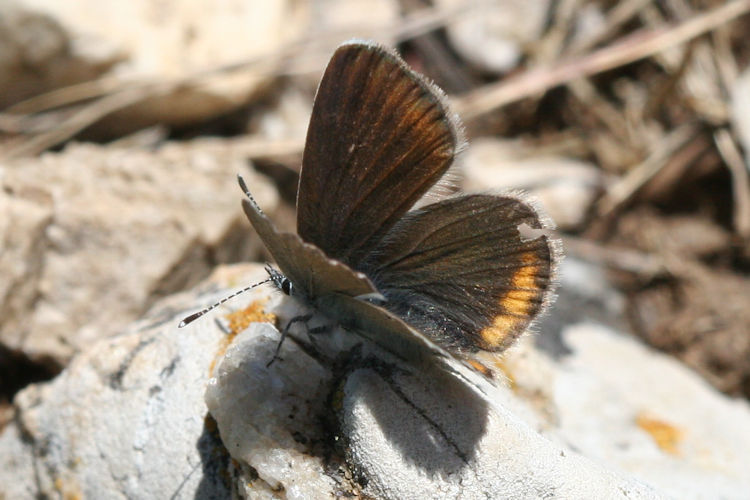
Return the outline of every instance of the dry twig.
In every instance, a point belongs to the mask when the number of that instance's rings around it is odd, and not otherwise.
[[[732,177],[733,194],[734,202],[734,212],[733,217],[735,229],[740,236],[744,238],[750,237],[750,180],[747,167],[746,167],[741,154],[729,131],[725,128],[719,130],[713,135],[719,152],[724,160],[729,170]]]
[[[608,46],[586,55],[563,61],[549,67],[532,69],[516,77],[480,88],[454,101],[456,110],[467,120],[472,119],[515,101],[530,96],[545,92],[552,88],[576,79],[594,75],[653,55],[683,43],[723,25],[736,18],[750,12],[750,0],[734,0],[721,7],[694,17],[676,26],[645,32],[634,33]]]
[[[630,199],[649,181],[655,177],[668,162],[674,153],[682,148],[695,137],[697,132],[694,126],[684,125],[669,134],[649,156],[640,164],[630,170],[612,186],[608,190],[599,202],[597,211],[600,216],[607,216]]]

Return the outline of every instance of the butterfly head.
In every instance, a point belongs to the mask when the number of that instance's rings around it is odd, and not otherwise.
[[[269,275],[271,281],[278,289],[282,291],[285,295],[292,296],[293,292],[293,286],[292,281],[279,271],[268,265],[264,268]]]

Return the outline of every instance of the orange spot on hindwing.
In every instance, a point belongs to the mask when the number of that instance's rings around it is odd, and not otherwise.
[[[523,332],[538,307],[540,297],[543,292],[537,283],[537,279],[539,272],[539,258],[535,253],[530,251],[521,255],[522,266],[517,269],[509,282],[509,289],[498,300],[501,312],[492,319],[492,323],[480,331],[480,337],[484,343],[483,350],[496,351],[503,349]]]

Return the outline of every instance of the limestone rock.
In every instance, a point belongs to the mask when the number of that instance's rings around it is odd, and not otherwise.
[[[521,2],[510,0],[469,4],[470,9],[459,16],[455,22],[449,23],[446,27],[447,34],[455,50],[473,64],[485,71],[504,72],[514,68],[523,54],[522,50],[525,44],[539,40],[545,27],[551,2],[544,0],[532,0]],[[435,3],[444,8],[463,6],[468,5],[457,0],[440,0]]]
[[[744,469],[750,458],[750,406],[721,395],[679,362],[650,350],[631,338],[594,322],[570,323],[570,315],[551,315],[535,336],[527,336],[494,364],[502,383],[481,399],[450,375],[426,368],[418,372],[364,344],[353,334],[336,329],[308,338],[303,329],[293,328],[276,361],[269,366],[279,335],[266,313],[272,313],[281,325],[304,308],[269,287],[258,287],[182,330],[175,328],[180,318],[228,293],[222,289],[198,297],[178,296],[167,298],[140,320],[117,335],[93,344],[54,381],[29,387],[16,396],[16,418],[0,433],[0,494],[13,498],[46,495],[88,496],[107,490],[126,497],[223,498],[321,498],[364,494],[380,498],[537,498],[555,494],[568,498],[743,498],[750,485]],[[265,277],[258,265],[220,268],[212,282],[247,285]],[[558,333],[565,352],[539,348],[535,338]],[[580,280],[581,265],[563,269],[563,292]]]
[[[181,308],[179,298],[154,310],[116,335],[94,343],[80,355],[52,382],[30,386],[18,394],[14,401],[16,417],[0,436],[0,496],[7,498],[98,498],[119,496],[125,498],[230,498],[232,467],[205,406],[203,395],[212,366],[226,341],[226,335],[217,329],[212,331],[178,330],[175,316]]]
[[[95,340],[119,330],[141,315],[157,298],[203,278],[215,263],[252,257],[260,251],[259,243],[239,208],[242,195],[234,179],[242,172],[262,207],[273,213],[278,195],[263,178],[249,170],[245,158],[227,142],[206,140],[182,144],[169,144],[155,151],[73,144],[61,153],[48,153],[40,158],[16,160],[0,166],[0,210],[6,215],[0,219],[0,239],[5,242],[0,258],[0,341],[9,348],[20,350],[33,359],[52,358],[63,366],[70,356]]]

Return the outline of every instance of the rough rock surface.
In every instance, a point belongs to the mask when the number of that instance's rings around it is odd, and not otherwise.
[[[16,417],[0,437],[3,477],[0,481],[0,496],[8,498],[230,498],[229,461],[204,403],[203,393],[212,365],[225,337],[221,331],[201,332],[177,330],[174,318],[176,310],[165,305],[116,335],[96,343],[78,357],[51,383],[30,386],[15,397]]]
[[[4,241],[0,263],[0,341],[8,348],[22,351],[32,359],[51,358],[63,366],[69,357],[97,339],[118,331],[137,318],[161,296],[195,283],[208,274],[215,263],[256,257],[261,246],[243,216],[238,199],[242,196],[233,178],[238,173],[245,175],[261,206],[273,213],[279,195],[260,176],[252,172],[242,154],[233,150],[230,142],[204,140],[181,144],[168,144],[156,151],[74,144],[61,153],[48,153],[40,158],[18,160],[0,165],[0,213],[0,241]]]
[[[321,498],[363,493],[384,498],[483,498],[487,495],[509,498],[536,498],[554,494],[569,498],[742,498],[750,486],[744,468],[750,459],[750,409],[747,403],[722,396],[680,363],[649,350],[633,339],[581,317],[573,324],[567,314],[552,313],[536,335],[528,336],[495,365],[504,380],[485,403],[448,375],[426,370],[418,373],[359,343],[355,336],[337,330],[308,341],[301,327],[283,345],[280,359],[267,366],[277,344],[278,332],[261,310],[274,313],[282,325],[301,308],[282,295],[262,286],[230,303],[238,311],[228,315],[224,306],[185,329],[177,330],[178,318],[226,294],[222,289],[192,299],[184,295],[165,299],[141,321],[84,351],[54,382],[32,386],[17,395],[15,419],[0,434],[0,492],[7,498],[65,494],[89,496],[97,490],[130,497],[229,498],[230,493],[249,498]],[[211,282],[240,286],[263,278],[260,265],[221,268]],[[582,265],[563,267],[563,294],[578,283],[591,287],[592,272],[581,279]],[[590,296],[590,290],[579,290],[577,296]],[[549,335],[558,337],[556,342],[542,341]]]
[[[550,2],[546,0],[529,0],[522,2],[507,0],[470,4],[463,3],[458,0],[440,0],[435,3],[444,8],[463,6],[469,6],[468,12],[461,15],[457,22],[450,23],[447,27],[447,33],[455,49],[468,61],[485,71],[502,72],[512,69],[523,55],[524,44],[538,40],[544,29],[550,9]]]

